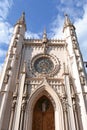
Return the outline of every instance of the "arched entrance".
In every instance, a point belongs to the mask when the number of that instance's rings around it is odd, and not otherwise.
[[[35,107],[39,100],[40,99],[44,96],[47,98],[52,105],[54,116],[53,115],[54,120],[54,124],[55,126],[53,130],[64,130],[64,125],[63,112],[61,103],[59,98],[55,91],[48,85],[42,85],[44,86],[40,85],[42,86],[34,92],[28,102],[28,103],[25,114],[25,125],[24,130],[31,130],[35,128],[33,128],[34,122],[35,117],[34,119],[34,113]]]
[[[54,123],[55,125],[54,120],[54,109],[52,104],[50,100],[44,95],[45,96],[40,97],[36,103],[33,110],[33,115],[32,126],[32,130],[55,130],[54,125],[55,127]]]

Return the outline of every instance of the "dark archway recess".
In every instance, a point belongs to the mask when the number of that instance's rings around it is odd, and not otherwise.
[[[40,98],[39,99],[36,103],[34,107],[33,114],[33,115],[32,130],[55,130],[54,123],[54,109],[52,104],[50,100],[44,95],[45,96],[43,96]]]

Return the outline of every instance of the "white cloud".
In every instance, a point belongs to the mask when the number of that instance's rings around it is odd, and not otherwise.
[[[39,33],[35,33],[28,31],[27,31],[25,35],[25,37],[30,39],[33,38],[39,39],[40,37],[40,33],[38,34]]]
[[[9,41],[12,29],[11,24],[10,26],[10,22],[9,24],[6,20],[7,15],[8,16],[9,9],[10,9],[13,3],[13,0],[1,0],[0,3],[0,44],[5,43],[6,45]]]
[[[5,43],[6,45],[9,41],[12,29],[11,25],[9,25],[11,24],[7,22],[6,19],[8,15],[9,11],[9,10],[11,7],[13,3],[13,0],[1,0],[0,3],[0,44]]]
[[[6,19],[6,18],[8,14],[9,10],[13,3],[13,0],[0,0],[0,16],[2,19]]]
[[[63,37],[63,32],[62,34],[63,28],[64,19],[59,15],[58,14],[56,18],[51,25],[50,29],[51,28],[50,30],[51,32],[49,35],[50,38],[54,38],[58,39],[59,37],[59,39]]]
[[[81,1],[74,0],[75,1],[76,1],[75,6],[74,8],[74,4],[73,0],[71,0],[69,2],[65,2],[65,0],[61,0],[61,4],[57,6],[57,8],[59,12],[56,18],[53,22],[51,26],[51,30],[52,32],[50,36],[54,38],[62,38],[60,37],[64,34],[62,33],[64,20],[64,15],[62,15],[64,11],[65,12],[68,13],[71,19],[74,19],[71,21],[74,21],[74,26],[75,24],[77,34],[80,47],[83,57],[83,59],[87,61],[87,37],[86,39],[87,35],[87,1],[85,0]],[[76,9],[76,6],[80,7]],[[66,6],[61,5],[63,4]]]
[[[7,51],[0,49],[0,58],[4,56],[5,56]]]
[[[12,28],[10,24],[10,23],[7,22],[6,19],[8,15],[9,11],[9,10],[11,7],[13,3],[13,0],[0,0],[0,45],[4,47],[4,45],[9,43],[10,35],[11,37]],[[2,49],[0,49],[0,70],[1,72],[2,64],[3,64],[2,61],[3,57],[5,57],[6,53],[6,51]]]
[[[87,0],[81,0],[83,1],[79,0],[81,1],[77,0],[68,0],[68,2],[65,1],[67,0],[61,0],[58,2],[57,9],[59,13],[59,14],[63,15],[61,14],[68,13],[68,15],[70,15],[73,20],[76,20],[76,18],[81,17],[83,16],[84,12],[83,8],[86,3],[87,5]]]
[[[3,63],[0,63],[0,78],[1,76],[3,65]]]
[[[80,18],[79,17],[75,23],[75,25],[77,33],[78,39],[80,46],[83,56],[84,60],[87,60],[87,5],[85,5],[84,8],[84,14],[82,19]]]
[[[12,32],[12,28],[10,24],[9,23],[4,21],[0,21],[0,44],[4,43],[7,44],[9,43],[10,37]]]

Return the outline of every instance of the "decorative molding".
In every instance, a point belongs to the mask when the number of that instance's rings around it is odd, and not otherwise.
[[[40,47],[43,47],[43,40],[39,39],[24,39],[24,45],[27,46],[31,46],[38,47],[36,46]],[[51,39],[53,40],[49,39],[46,44],[47,44],[48,48],[50,46],[54,47],[52,46],[57,47],[61,48],[59,47],[63,48],[66,47],[66,43],[65,40],[59,40]]]
[[[4,80],[4,83],[7,84],[9,79],[9,75],[10,77],[9,73],[6,73]]]
[[[51,87],[57,94],[59,97],[64,97],[66,95],[65,92],[65,87],[62,81],[64,80],[58,79],[51,79],[53,78],[49,79],[45,77],[40,79],[39,78],[35,78],[31,79],[33,78],[29,79],[30,78],[27,79],[28,85],[28,91],[29,97],[37,90],[42,87],[45,86],[43,87],[48,86],[49,86],[49,89]]]
[[[31,64],[30,69],[32,72],[33,73],[37,76],[43,76],[41,77],[46,76],[52,76],[59,72],[60,68],[60,63],[59,59],[55,56],[46,54],[39,54],[35,56],[34,56],[31,61]],[[45,74],[43,73],[39,73],[35,70],[34,65],[35,61],[40,58],[42,57],[47,58],[48,58],[52,61],[54,65],[53,70],[49,73]]]

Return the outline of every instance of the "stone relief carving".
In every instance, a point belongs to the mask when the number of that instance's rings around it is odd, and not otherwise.
[[[60,81],[51,80],[50,78],[50,80],[45,78],[40,80],[36,79],[38,80],[33,80],[31,79],[28,83],[28,88],[29,96],[30,96],[37,90],[41,87],[49,86],[50,87],[58,94],[56,95],[63,96],[65,93],[65,88],[64,84]]]
[[[4,83],[7,84],[9,79],[9,72],[7,71],[4,79]]]
[[[83,73],[80,73],[80,81],[82,85],[85,85],[85,77]]]
[[[51,76],[52,76],[59,72],[60,68],[60,62],[58,58],[55,57],[57,56],[53,56],[52,54],[52,56],[45,54],[38,54],[40,55],[36,55],[30,62],[29,60],[28,66],[28,70],[30,74],[29,75],[31,74],[34,78],[34,75],[36,77]],[[36,70],[35,66],[40,66],[40,68],[42,68],[42,64],[43,66],[44,68],[41,70],[45,69],[44,71],[45,71],[45,72],[39,72]],[[48,61],[51,61],[53,65],[53,67],[51,71],[49,72],[47,72],[45,70],[48,70],[46,69],[49,68],[51,67],[47,66],[51,64],[48,62],[47,61]],[[41,61],[42,58],[44,61],[44,62],[42,62]],[[40,62],[39,64],[39,60],[40,58]],[[46,61],[45,62],[46,59],[48,60]],[[45,64],[43,65],[42,63],[43,63]],[[38,60],[38,64],[37,62]],[[46,66],[46,68],[44,67]]]
[[[63,96],[62,101],[63,111],[67,111],[68,103],[67,98],[66,100],[66,96],[65,99]]]

